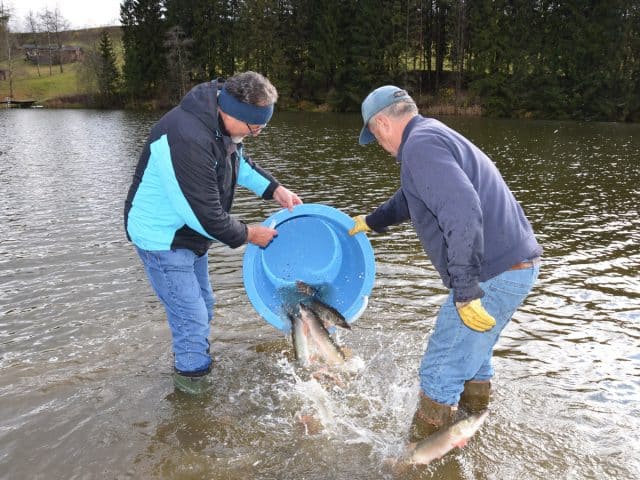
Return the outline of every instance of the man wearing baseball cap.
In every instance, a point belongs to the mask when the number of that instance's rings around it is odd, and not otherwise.
[[[411,432],[412,440],[422,439],[454,421],[458,405],[470,413],[485,409],[488,405],[493,373],[492,352],[500,334],[532,288],[538,276],[542,251],[522,208],[510,191],[492,160],[468,139],[439,121],[419,114],[415,102],[405,90],[388,84],[372,91],[362,103],[363,127],[358,141],[362,145],[376,142],[400,163],[400,187],[395,194],[370,214],[354,217],[355,225],[349,233],[382,232],[392,225],[411,221],[426,252],[450,293],[441,306],[419,370],[421,393]]]

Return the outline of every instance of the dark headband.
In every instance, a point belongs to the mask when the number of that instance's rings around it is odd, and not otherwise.
[[[266,106],[259,106],[239,101],[223,87],[218,96],[218,104],[223,111],[229,115],[239,120],[252,125],[264,125],[268,123],[273,113],[273,104]]]

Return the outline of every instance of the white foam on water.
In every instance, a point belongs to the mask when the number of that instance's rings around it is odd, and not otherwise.
[[[291,379],[291,383],[282,386],[281,398],[297,407],[296,417],[314,417],[322,426],[322,431],[315,433],[348,445],[361,444],[370,446],[370,456],[381,464],[390,457],[399,457],[405,449],[408,429],[415,407],[417,396],[417,380],[415,372],[393,357],[393,352],[403,351],[403,348],[390,348],[388,343],[404,343],[400,335],[396,335],[392,340],[377,332],[374,349],[369,348],[360,355],[353,355],[344,366],[327,370],[327,374],[314,378],[311,371],[301,369],[295,362],[291,363],[284,359],[278,363],[284,374]]]

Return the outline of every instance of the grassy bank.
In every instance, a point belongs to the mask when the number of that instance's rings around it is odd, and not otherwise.
[[[63,64],[63,70],[61,74],[59,65],[40,65],[39,72],[36,66],[24,60],[22,50],[16,48],[12,65],[13,99],[18,100],[34,100],[36,104],[51,108],[81,108],[90,106],[94,87],[86,83],[87,74],[86,69],[81,62]],[[421,113],[432,116],[447,115],[480,116],[482,112],[481,107],[468,101],[464,96],[456,98],[452,88],[444,88],[439,99],[428,95],[416,97]],[[63,44],[79,46],[87,52],[97,49],[102,28],[64,32]],[[328,104],[316,105],[306,101],[287,104],[282,100],[280,108],[296,110],[324,112],[332,109]],[[116,56],[118,67],[122,68],[123,59],[122,40],[122,30],[118,27],[108,27]],[[10,93],[9,79],[4,80],[0,79],[0,99],[4,100]],[[18,44],[34,43],[29,34],[17,34],[16,39]],[[151,101],[142,104],[138,104],[136,108],[157,108],[156,102]],[[0,61],[0,70],[8,70],[7,61]]]
[[[40,67],[40,75],[34,66],[21,61],[13,63],[13,98],[17,100],[35,100],[39,104],[45,104],[57,98],[76,95],[82,90],[78,80],[79,63],[63,65],[63,73],[61,73],[58,65],[53,66],[50,74],[48,65]],[[8,77],[7,80],[0,80],[0,98],[8,97],[10,92]],[[0,63],[0,68],[8,68]]]
[[[12,63],[12,82],[13,98],[17,100],[35,100],[37,104],[49,107],[78,107],[87,106],[86,99],[90,96],[92,87],[86,84],[83,80],[82,69],[84,65],[80,62],[63,64],[63,70],[61,74],[59,65],[40,65],[39,72],[36,66],[24,60],[23,51],[19,49],[14,49],[14,57]],[[95,28],[63,32],[62,41],[64,45],[81,46],[86,53],[97,48],[103,28]],[[122,57],[121,31],[120,27],[107,27],[119,63],[123,62]],[[0,99],[4,99],[10,95],[10,88],[8,74],[5,80],[0,79]],[[19,45],[34,43],[31,34],[15,34],[15,42]],[[0,61],[0,70],[8,70],[8,61]]]
[[[60,73],[59,66],[54,65],[50,74],[48,65],[41,66],[39,76],[35,66],[22,62],[14,63],[13,80],[13,98],[19,100],[35,100],[37,104],[50,108],[63,108],[84,107],[88,105],[88,98],[91,94],[83,83],[79,74],[82,67],[80,63],[67,64],[63,65],[64,72]],[[447,115],[482,116],[482,108],[477,105],[470,105],[464,101],[456,101],[452,99],[439,100],[428,96],[424,96],[416,99],[422,113],[431,116]],[[328,105],[312,105],[308,102],[302,102],[289,108],[310,111],[331,111]],[[9,80],[0,80],[0,100],[9,96]],[[0,61],[0,69],[6,68]]]

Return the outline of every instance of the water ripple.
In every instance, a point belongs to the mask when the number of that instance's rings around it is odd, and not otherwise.
[[[210,254],[210,271],[218,302],[211,336],[216,387],[212,399],[188,399],[172,392],[169,333],[163,312],[121,227],[123,202],[138,155],[156,115],[125,112],[0,110],[0,138],[12,140],[0,147],[0,374],[0,471],[9,478],[35,478],[44,471],[55,478],[101,478],[107,470],[116,478],[389,478],[384,459],[400,454],[416,401],[418,365],[445,290],[409,225],[397,226],[371,239],[377,258],[377,277],[368,308],[351,332],[341,337],[361,362],[346,386],[326,389],[299,375],[289,360],[290,342],[255,314],[242,287],[242,251],[215,245]],[[412,478],[640,478],[640,354],[640,221],[638,217],[640,131],[636,125],[533,122],[458,118],[445,120],[488,151],[530,217],[545,252],[539,284],[504,333],[496,349],[495,397],[489,422],[467,448],[426,468],[409,473]],[[247,152],[307,201],[333,205],[351,215],[369,212],[399,187],[399,165],[377,147],[356,145],[361,119],[356,115],[314,115],[279,113],[259,138],[247,140]],[[278,209],[275,204],[258,201],[250,192],[239,191],[233,213],[247,222],[259,222]],[[324,415],[325,432],[307,436],[296,421],[301,414]]]

